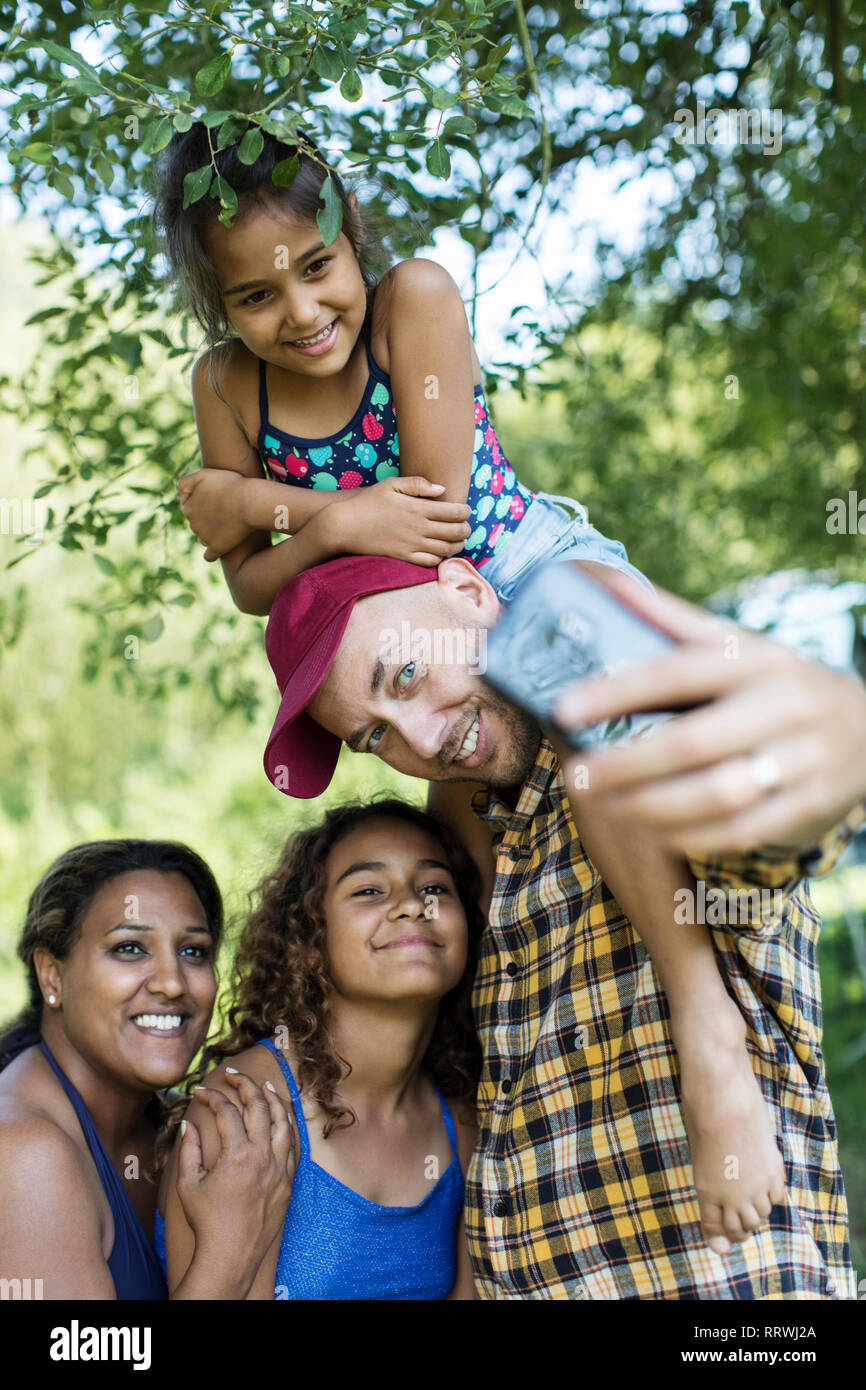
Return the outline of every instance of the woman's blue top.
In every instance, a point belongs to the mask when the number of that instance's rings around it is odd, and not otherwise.
[[[169,1296],[163,1270],[122,1181],[104,1146],[82,1097],[56,1061],[45,1041],[41,1039],[41,1048],[75,1110],[113,1216],[114,1228],[114,1244],[107,1263],[113,1279],[118,1300],[165,1300]]]
[[[282,1234],[275,1280],[275,1300],[437,1300],[446,1298],[456,1282],[457,1231],[463,1204],[464,1182],[458,1157],[454,1122],[446,1100],[436,1088],[453,1152],[452,1160],[421,1203],[410,1207],[380,1206],[349,1188],[311,1159],[308,1134],[297,1084],[281,1050],[268,1038],[260,1041],[276,1055],[291,1093],[300,1143],[300,1154]],[[158,1251],[163,1240],[162,1221],[158,1214],[154,1242]]]

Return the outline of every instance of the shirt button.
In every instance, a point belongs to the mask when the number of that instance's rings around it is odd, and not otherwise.
[[[509,976],[514,977],[518,972],[518,967],[513,961],[509,961],[506,967],[506,971]]]
[[[512,1088],[512,1081],[506,1077],[501,1083],[501,1089],[506,1095],[510,1092]]]
[[[503,1217],[507,1215],[508,1211],[507,1201],[501,1197],[493,1204],[493,1214],[498,1217]]]
[[[517,862],[521,857],[521,851],[519,847],[515,845],[513,845],[508,848],[508,856],[513,862]]]

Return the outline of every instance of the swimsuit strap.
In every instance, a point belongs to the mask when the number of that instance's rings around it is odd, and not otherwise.
[[[301,1104],[299,1088],[282,1049],[277,1047],[271,1037],[259,1040],[259,1044],[268,1047],[276,1058],[288,1085],[292,1098],[301,1142],[302,1154],[309,1156],[309,1138]],[[455,1159],[459,1159],[459,1154],[456,1129],[448,1102],[434,1080],[433,1085],[440,1103],[443,1118]]]
[[[265,359],[259,358],[259,394],[260,428],[266,427],[269,422],[269,406],[267,386],[267,363]],[[370,315],[368,314],[363,321],[362,330],[369,372],[379,375],[384,375],[372,355],[370,324]],[[370,384],[368,377],[367,389]]]
[[[310,1150],[307,1127],[301,1103],[300,1092],[282,1049],[277,1047],[273,1039],[269,1037],[259,1040],[259,1045],[267,1046],[276,1058],[285,1078],[291,1094],[301,1145],[302,1156],[309,1157]]]
[[[373,357],[371,345],[371,311],[364,319],[362,327],[362,332],[364,340],[368,366],[370,372],[381,374],[381,370]]]
[[[260,417],[260,427],[264,428],[268,422],[268,400],[266,376],[267,365],[266,360],[259,358],[259,395]]]
[[[156,1255],[124,1184],[102,1141],[83,1098],[57,1062],[43,1037],[40,1042],[41,1049],[74,1109],[93,1160],[114,1220],[114,1244],[106,1263],[113,1278],[118,1299],[164,1299],[167,1295],[165,1281]]]

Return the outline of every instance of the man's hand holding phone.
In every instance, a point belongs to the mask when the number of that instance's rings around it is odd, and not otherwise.
[[[556,722],[566,732],[643,710],[692,707],[644,736],[621,745],[581,751],[565,760],[566,786],[582,786],[616,813],[654,830],[668,847],[691,856],[745,852],[770,845],[806,850],[866,796],[866,688],[858,679],[802,659],[786,647],[710,615],[661,589],[651,596],[626,576],[609,569],[597,578],[633,612],[675,639],[676,647],[653,661],[619,670],[615,676],[587,676],[559,696],[552,711]]]

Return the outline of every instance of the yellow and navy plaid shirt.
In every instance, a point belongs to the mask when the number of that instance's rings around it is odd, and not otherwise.
[[[666,1299],[830,1299],[855,1297],[847,1237],[847,1208],[820,1045],[822,1021],[816,951],[820,923],[802,879],[828,871],[864,816],[862,808],[805,859],[756,855],[691,865],[705,885],[745,891],[752,886],[781,890],[781,923],[744,912],[746,925],[711,927],[719,967],[746,1020],[750,1056],[771,1114],[786,1169],[787,1199],[760,1229],[725,1257],[710,1251],[701,1236],[667,1003],[646,949],[582,848],[569,809],[558,758],[544,739],[514,811],[490,788],[476,793],[472,809],[494,830],[497,875],[472,1000],[484,1054],[478,1101],[479,1141],[467,1175],[466,1224],[478,1292],[481,1298]]]

